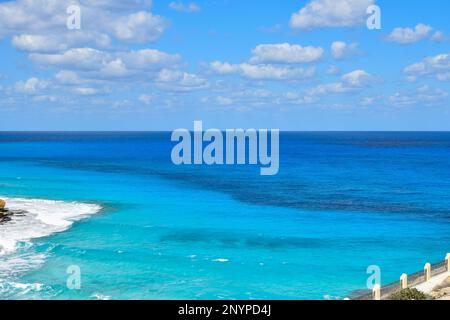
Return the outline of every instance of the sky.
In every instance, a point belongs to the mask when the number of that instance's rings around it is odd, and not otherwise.
[[[399,0],[184,0],[180,1],[144,0],[18,0],[0,2],[0,130],[11,131],[84,131],[132,130],[141,131],[174,130],[178,128],[192,129],[194,120],[202,120],[204,128],[262,128],[303,131],[450,131],[450,2],[446,0],[413,1]],[[366,12],[374,4],[380,9],[380,29],[367,28],[367,20],[372,16]]]

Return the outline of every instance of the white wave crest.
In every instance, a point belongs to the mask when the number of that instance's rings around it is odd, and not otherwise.
[[[15,252],[19,246],[28,243],[33,239],[44,237],[67,230],[74,222],[97,213],[101,210],[101,206],[94,204],[90,204],[75,202],[70,202],[34,199],[10,198],[0,197],[6,201],[6,208],[11,211],[23,212],[23,214],[16,214],[11,216],[11,220],[0,225],[0,255]]]

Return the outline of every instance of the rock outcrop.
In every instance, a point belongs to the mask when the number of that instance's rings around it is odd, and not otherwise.
[[[0,224],[8,220],[8,216],[7,215],[8,213],[6,209],[5,210],[6,202],[4,200],[0,199]]]
[[[6,201],[2,199],[0,199],[0,225],[6,222],[11,221],[13,216],[23,216],[28,212],[21,210],[8,210],[6,207]]]

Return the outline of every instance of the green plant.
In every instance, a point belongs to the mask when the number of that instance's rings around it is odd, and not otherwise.
[[[395,292],[388,296],[387,300],[428,300],[432,299],[431,297],[420,291],[416,289],[407,288],[399,291]]]

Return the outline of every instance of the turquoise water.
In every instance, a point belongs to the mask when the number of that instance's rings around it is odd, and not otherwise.
[[[14,202],[15,198],[61,200],[60,209],[67,202],[85,203],[102,206],[99,212],[79,219],[66,229],[18,242],[13,250],[0,254],[0,299],[311,299],[344,298],[352,291],[365,288],[368,265],[380,265],[383,283],[397,280],[401,273],[421,270],[425,262],[441,261],[450,248],[450,133],[284,133],[281,137],[279,176],[261,177],[257,166],[177,167],[170,162],[171,141],[168,133],[0,133],[0,195]],[[68,266],[79,266],[81,273],[81,288],[73,291],[66,286]],[[0,233],[11,238],[11,228],[14,219],[0,225]],[[51,204],[37,202],[36,210],[54,210]],[[27,233],[37,225],[26,225]]]

